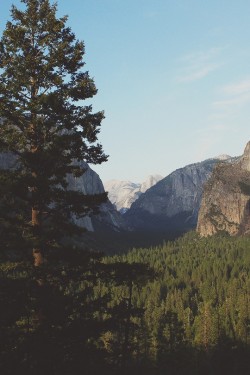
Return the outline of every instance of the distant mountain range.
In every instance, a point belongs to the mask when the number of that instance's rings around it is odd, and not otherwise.
[[[129,227],[134,230],[142,231],[175,232],[179,234],[191,229],[196,228],[199,210],[201,202],[203,189],[204,184],[208,181],[216,164],[222,160],[227,162],[231,160],[231,157],[227,155],[222,155],[213,159],[209,159],[199,163],[192,164],[176,170],[166,177],[161,180],[138,197],[138,199],[133,203],[128,211],[124,215]]]
[[[68,176],[69,188],[81,191],[87,194],[95,194],[102,193],[106,190],[109,194],[109,200],[100,206],[100,213],[95,216],[86,217],[80,220],[79,224],[91,232],[102,233],[120,232],[128,237],[127,232],[143,232],[147,237],[150,233],[179,234],[196,228],[199,214],[198,230],[203,235],[216,233],[220,229],[225,230],[232,234],[250,231],[250,142],[249,142],[242,157],[235,158],[225,155],[192,164],[176,170],[164,178],[159,175],[150,175],[143,184],[127,181],[112,180],[105,183],[105,189],[98,175],[85,163],[81,161],[82,167],[87,170],[80,178]],[[13,163],[13,156],[9,154],[0,154],[0,168],[10,168]]]
[[[163,178],[161,175],[155,174],[156,175],[151,175],[142,183],[137,183],[129,181],[111,180],[104,183],[105,190],[108,192],[109,201],[110,200],[119,212],[125,213],[131,206],[134,201],[139,198],[139,196]]]

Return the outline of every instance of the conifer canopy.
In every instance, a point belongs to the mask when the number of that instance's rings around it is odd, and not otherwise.
[[[92,105],[84,105],[84,100],[93,97],[97,92],[93,79],[83,70],[85,50],[83,42],[77,40],[70,28],[66,26],[67,17],[57,18],[57,6],[48,0],[21,0],[25,7],[21,11],[12,5],[11,14],[12,20],[7,23],[0,42],[0,116],[1,120],[0,133],[0,152],[4,153],[9,152],[16,157],[17,162],[14,170],[9,175],[9,181],[18,176],[20,190],[18,200],[26,203],[27,211],[23,216],[24,224],[32,230],[28,237],[36,248],[52,242],[63,235],[76,233],[79,228],[70,221],[70,215],[74,214],[78,217],[86,215],[107,198],[105,195],[89,196],[67,189],[67,174],[72,174],[77,177],[81,176],[85,171],[80,162],[98,164],[108,160],[97,138],[104,115],[103,111],[92,113]],[[7,179],[5,170],[4,179]]]

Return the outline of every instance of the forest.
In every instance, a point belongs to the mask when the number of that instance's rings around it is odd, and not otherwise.
[[[250,259],[250,241],[248,237],[232,237],[220,235],[209,238],[201,238],[193,231],[174,241],[170,241],[159,247],[144,249],[134,249],[123,255],[103,256],[85,251],[77,252],[68,261],[60,264],[55,257],[46,267],[47,286],[42,296],[37,291],[35,270],[21,262],[1,262],[1,268],[1,319],[1,371],[5,374],[31,373],[42,374],[118,374],[122,373],[141,374],[248,374],[250,369],[250,279],[249,275]],[[36,310],[39,302],[44,315],[42,328]]]

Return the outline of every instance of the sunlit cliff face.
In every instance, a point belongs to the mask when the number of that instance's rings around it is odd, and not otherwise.
[[[244,152],[244,153],[241,160],[241,167],[246,170],[249,171],[250,171],[250,141],[249,141],[246,146]]]
[[[248,142],[245,148],[243,156],[237,162],[219,165],[215,168],[211,177],[205,187],[198,218],[197,231],[203,236],[211,235],[222,231],[227,232],[231,235],[246,234],[250,234],[250,142]]]

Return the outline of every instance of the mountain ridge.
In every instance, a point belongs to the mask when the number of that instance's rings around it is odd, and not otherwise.
[[[127,180],[119,180],[113,179],[108,181],[104,183],[105,190],[108,192],[108,196],[110,200],[115,207],[119,211],[123,214],[129,209],[134,201],[143,193],[149,188],[153,186],[156,183],[163,178],[161,175],[155,174],[153,175],[149,175],[146,180],[141,183],[134,182]]]
[[[179,168],[158,182],[144,193],[132,204],[130,209],[124,215],[129,226],[134,230],[162,231],[169,232],[175,231],[180,234],[189,230],[196,228],[198,218],[198,214],[202,197],[203,186],[210,176],[214,167],[221,159],[218,157],[207,159],[201,162],[193,163],[181,168]],[[224,162],[233,159],[228,156],[224,160]]]
[[[86,216],[80,219],[72,218],[78,225],[86,229],[91,232],[95,232],[97,230],[109,230],[118,231],[127,229],[126,224],[121,214],[117,211],[109,200],[101,204],[99,208],[99,213],[95,215]],[[75,177],[72,175],[67,175],[68,188],[77,191],[79,191],[85,194],[101,194],[105,193],[104,187],[102,182],[98,174],[90,168],[90,167],[85,161],[78,162],[83,170],[84,168],[85,172],[79,177]],[[17,161],[13,154],[9,153],[0,153],[0,169],[7,169],[14,168]]]

